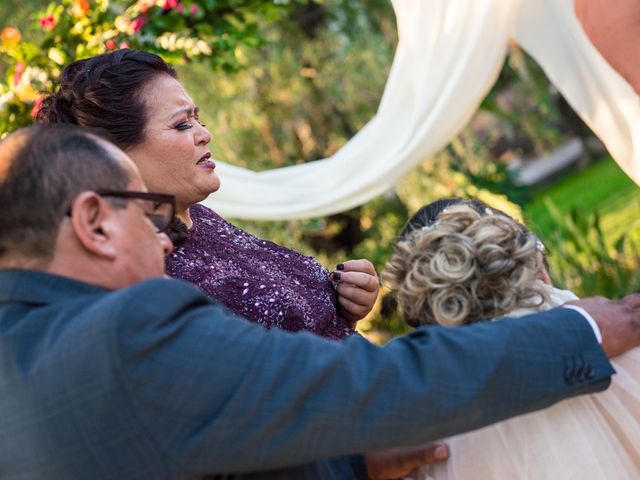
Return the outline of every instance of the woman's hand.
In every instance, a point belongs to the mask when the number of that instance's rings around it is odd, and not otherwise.
[[[378,295],[379,287],[378,278],[373,264],[367,260],[363,259],[357,260],[350,260],[338,265],[335,270],[330,273],[330,279],[336,287],[339,306],[342,316],[350,322],[354,323],[363,318],[372,310]]]

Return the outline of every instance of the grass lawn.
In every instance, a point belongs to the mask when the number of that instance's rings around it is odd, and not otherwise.
[[[529,226],[543,238],[551,233],[554,223],[545,204],[546,201],[552,201],[561,211],[566,212],[573,208],[577,208],[586,215],[597,211],[601,216],[601,225],[608,240],[612,242],[625,232],[640,243],[640,187],[627,177],[611,158],[607,157],[590,165],[581,171],[572,173],[547,188],[536,193],[533,200],[525,209],[524,214]]]

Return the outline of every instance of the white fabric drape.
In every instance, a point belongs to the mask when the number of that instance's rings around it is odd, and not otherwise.
[[[639,137],[640,109],[638,97],[603,59],[580,31],[572,9],[573,0],[393,0],[399,35],[399,43],[380,105],[374,118],[332,157],[305,164],[271,170],[260,173],[218,162],[218,172],[222,180],[222,188],[203,202],[225,216],[258,219],[288,219],[332,214],[359,205],[392,188],[402,176],[442,148],[465,126],[495,81],[504,60],[508,39],[512,33],[540,63],[568,100],[605,143],[616,160],[636,182],[640,181]]]
[[[572,107],[599,137],[623,171],[636,182],[640,184],[640,98],[629,83],[611,67],[589,40],[575,14],[573,0],[524,0],[520,9],[513,30],[514,38],[536,61]],[[611,8],[615,8],[615,0],[607,0]],[[619,45],[620,49],[629,48],[629,45]]]

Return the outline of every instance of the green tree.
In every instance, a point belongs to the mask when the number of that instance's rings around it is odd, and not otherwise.
[[[240,58],[244,49],[252,49],[264,43],[265,39],[259,26],[273,21],[290,11],[299,0],[206,0],[202,1],[184,0],[62,0],[47,5],[34,15],[37,21],[22,32],[14,26],[5,27],[0,34],[0,60],[4,68],[4,77],[0,82],[0,136],[30,123],[33,110],[38,108],[39,92],[52,89],[63,65],[72,61],[120,48],[139,48],[157,53],[170,62],[178,64],[198,60],[205,61],[213,70],[232,71],[240,68]]]

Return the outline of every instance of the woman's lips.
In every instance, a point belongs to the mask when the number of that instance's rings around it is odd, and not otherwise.
[[[205,168],[211,169],[215,169],[216,166],[214,161],[211,158],[211,154],[209,153],[204,154],[201,158],[197,163],[198,166]]]
[[[216,165],[214,161],[212,160],[203,160],[205,161],[201,161],[197,164],[199,167],[211,169],[215,169]]]

